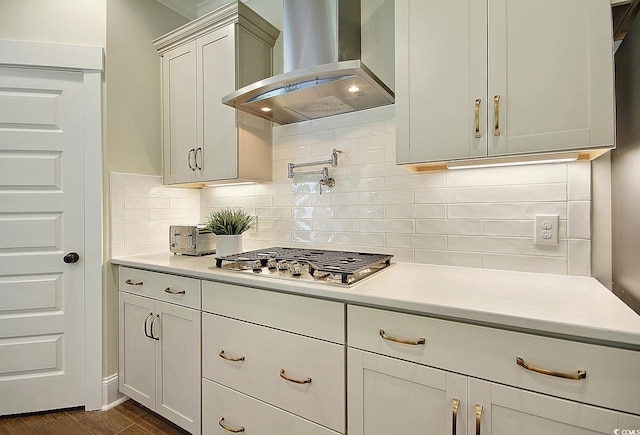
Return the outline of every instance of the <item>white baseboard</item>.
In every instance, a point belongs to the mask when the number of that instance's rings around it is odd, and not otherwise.
[[[105,411],[110,409],[120,404],[129,399],[128,397],[119,392],[118,374],[116,373],[103,379],[102,386],[102,393],[103,401],[102,410]]]

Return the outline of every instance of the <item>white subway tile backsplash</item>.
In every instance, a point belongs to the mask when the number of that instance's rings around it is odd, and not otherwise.
[[[195,198],[189,189],[162,186],[162,177],[130,174],[110,173],[111,214],[110,237],[111,243],[110,256],[134,255],[168,249],[168,238],[169,226],[174,220],[189,224],[197,223],[201,213],[200,209],[199,192]],[[173,208],[179,204],[182,208]]]
[[[513,167],[491,168],[465,169],[461,170],[453,170],[446,172],[447,187],[479,186],[502,185],[509,185],[520,184],[522,181],[522,168],[515,166]]]
[[[567,259],[559,257],[504,255],[485,253],[483,256],[483,268],[543,273],[558,274],[567,274]]]
[[[591,241],[582,239],[569,239],[568,244],[568,274],[580,276],[591,276]]]
[[[566,258],[568,253],[568,240],[559,240],[559,244],[555,245],[535,244],[533,238],[529,239],[524,239],[524,255],[535,255],[551,257],[562,257]]]
[[[567,183],[567,169],[568,165],[553,163],[555,164],[542,164],[538,165],[522,166],[522,184],[535,184],[558,183]]]
[[[518,186],[499,186],[485,187],[483,190],[483,202],[515,202],[525,200],[530,202],[539,201],[547,202],[548,201],[566,201],[567,197],[566,184],[555,183],[557,184],[516,185]]]
[[[436,219],[416,219],[416,225],[415,227],[416,233],[431,234],[454,235],[474,235],[481,236],[483,233],[483,224],[481,220],[458,220]]]
[[[578,161],[568,166],[568,200],[573,201],[591,201],[591,165],[590,161]]]
[[[503,221],[485,220],[483,223],[483,233],[487,236],[501,236],[514,237],[533,238],[534,232],[534,220],[515,220]]]
[[[150,220],[150,211],[166,210],[164,209],[159,209],[137,208],[128,208],[124,210],[124,220],[128,221],[141,220]]]
[[[568,226],[567,224],[568,236],[571,239],[590,239],[591,235],[590,206],[591,205],[589,201],[569,201],[568,204]]]
[[[358,221],[359,223],[359,232],[378,232],[380,233],[385,231],[384,219],[362,219]]]
[[[358,124],[351,126],[334,129],[335,140],[342,140],[366,137],[369,136],[380,135],[385,133],[384,121],[376,121],[378,122],[373,122],[361,124]]]
[[[391,204],[385,206],[386,218],[445,218],[446,207],[444,204]]]
[[[414,260],[417,263],[434,264],[441,265],[456,266],[480,268],[483,268],[483,259],[481,253],[454,252],[441,250],[442,251],[434,251],[415,249]]]
[[[421,189],[415,190],[415,203],[428,203],[443,204],[452,203],[475,202],[482,202],[483,198],[483,192],[482,188],[468,187],[463,188],[447,188]]]
[[[273,183],[190,189],[163,186],[161,177],[111,173],[111,251],[111,255],[128,255],[167,249],[167,226],[171,223],[194,223],[205,219],[212,210],[224,207],[240,207],[259,217],[257,229],[245,233],[246,249],[257,249],[275,245],[294,246],[311,246],[318,249],[349,249],[393,254],[396,261],[579,275],[590,275],[590,243],[591,171],[589,162],[417,173],[395,164],[396,127],[394,105],[282,126],[273,126]],[[287,177],[287,164],[328,160],[334,148],[341,150],[336,168],[329,167],[329,174],[336,182],[334,188],[320,187],[318,175]],[[559,214],[559,245],[534,245],[533,240],[533,221],[536,214]],[[320,170],[322,165],[299,169]]]
[[[479,204],[477,203],[447,204],[447,218],[452,219],[478,219],[482,218],[486,219],[517,220],[523,218],[523,209],[521,203],[516,202],[512,203],[497,203],[493,204],[483,203]]]
[[[369,247],[383,247],[385,242],[385,235],[378,233],[368,233],[340,232],[336,232],[334,242],[339,245],[350,245],[347,247],[342,247],[341,249],[353,250],[352,246]]]
[[[395,234],[391,233],[386,235],[386,246],[392,247],[405,248],[436,250],[446,250],[447,240],[446,236],[417,234]]]
[[[384,222],[384,233],[403,233],[412,234],[416,232],[415,224],[415,220],[411,219],[386,219]]]
[[[313,223],[313,230],[320,231],[344,231],[355,232],[355,233],[359,232],[359,224],[358,220],[354,219],[316,219],[312,221]]]
[[[533,220],[537,214],[558,214],[560,219],[567,219],[567,202],[534,202],[536,203],[522,202],[523,212],[523,218]]]
[[[496,237],[460,236],[449,235],[447,238],[447,249],[450,251],[477,252],[486,253],[520,254],[524,253],[523,240],[520,238]]]

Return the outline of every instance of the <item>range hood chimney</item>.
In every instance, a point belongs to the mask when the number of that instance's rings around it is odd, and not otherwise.
[[[361,61],[361,9],[360,0],[284,0],[283,42],[284,56],[284,73],[249,85],[222,98],[223,103],[240,110],[280,124],[287,124],[381,106],[394,103],[394,92]]]

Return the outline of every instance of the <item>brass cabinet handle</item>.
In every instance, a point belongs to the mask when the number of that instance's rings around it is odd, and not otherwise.
[[[151,316],[153,316],[153,314],[151,311],[146,318],[144,324],[144,333],[146,337],[154,339],[153,338],[150,334],[147,333],[147,329],[148,321]]]
[[[476,414],[476,435],[481,435],[481,422],[482,416],[483,406],[479,404],[475,404]]]
[[[313,380],[309,377],[305,379],[301,380],[292,378],[285,375],[285,370],[281,368],[280,373],[280,377],[290,382],[296,383],[299,384],[310,384]]]
[[[154,325],[156,321],[160,316],[161,315],[157,314],[156,315],[153,319],[150,326],[150,338],[154,339],[155,340],[159,340],[160,338],[155,336],[154,331]]]
[[[125,284],[135,286],[141,286],[143,285],[143,281],[139,281],[135,282],[130,279],[127,279],[125,282]]]
[[[577,373],[565,373],[532,366],[528,364],[521,358],[517,356],[516,360],[516,364],[528,370],[547,375],[552,376],[558,377],[566,379],[577,380],[586,379],[586,370],[578,370]]]
[[[184,290],[174,290],[169,287],[166,287],[164,290],[164,292],[171,294],[184,294],[187,292]]]
[[[196,170],[196,167],[193,166],[191,162],[192,162],[192,153],[195,157],[195,149],[191,149],[188,153],[188,165],[191,170],[194,171]],[[193,159],[195,160],[195,158]]]
[[[195,149],[194,156],[194,164],[196,169],[203,170],[202,165],[199,165],[198,162],[198,157],[199,153],[202,154],[202,147],[199,147]]]
[[[457,422],[457,415],[460,401],[456,398],[453,399],[452,412],[452,435],[456,435],[457,433],[457,428],[456,430]]]
[[[480,107],[481,99],[476,99],[475,102],[475,138],[481,138],[480,125]]]
[[[219,356],[224,359],[230,361],[235,362],[242,361],[246,360],[244,356],[236,357],[232,357],[226,356],[223,349],[221,349],[219,353]]]
[[[224,424],[224,418],[225,417],[221,416],[218,423],[225,430],[232,433],[237,433],[244,432],[245,428],[242,426],[239,428],[233,428]]]
[[[500,133],[499,110],[500,102],[500,97],[501,96],[498,95],[494,96],[494,113],[495,123],[494,136],[498,136],[502,133]]]
[[[413,345],[423,345],[427,342],[425,338],[420,338],[417,340],[409,340],[395,337],[387,335],[383,329],[379,329],[379,335],[384,339],[404,344]]]

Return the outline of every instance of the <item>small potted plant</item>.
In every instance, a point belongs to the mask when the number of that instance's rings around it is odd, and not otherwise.
[[[226,208],[212,211],[207,219],[207,228],[211,230],[216,236],[216,256],[221,257],[242,252],[242,233],[255,227],[255,218],[242,209],[236,209]]]

